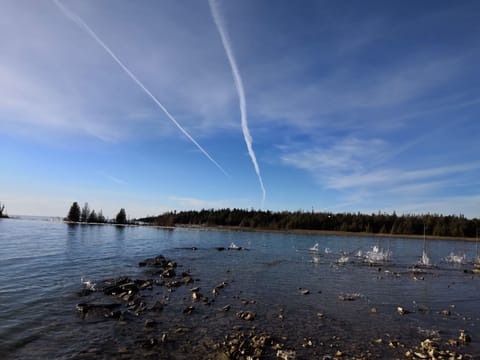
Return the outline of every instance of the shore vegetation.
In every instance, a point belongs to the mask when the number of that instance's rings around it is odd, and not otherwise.
[[[416,214],[406,214],[398,215],[394,212],[390,214],[381,212],[369,214],[355,213],[336,213],[324,212],[286,211],[276,212],[260,210],[232,209],[204,209],[197,211],[166,212],[160,215],[142,218],[138,220],[147,224],[162,226],[181,226],[224,227],[258,230],[289,231],[321,231],[347,233],[358,233],[388,235],[424,236],[424,228],[426,236],[441,237],[475,238],[476,232],[480,227],[480,218],[469,219],[462,215]]]
[[[70,222],[77,223],[104,224],[102,223],[119,224],[123,225],[125,224],[129,224],[129,222],[124,208],[121,208],[115,219],[111,220],[106,218],[103,214],[103,211],[101,210],[97,212],[93,209],[91,211],[88,202],[85,202],[81,209],[78,202],[73,202],[69,210],[67,217],[64,218],[64,220]]]

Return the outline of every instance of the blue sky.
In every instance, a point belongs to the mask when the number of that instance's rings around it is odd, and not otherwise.
[[[110,50],[228,175],[224,174],[180,129],[87,31],[69,18],[53,1],[3,0],[0,15],[0,200],[11,214],[50,215],[65,216],[72,201],[85,202],[112,218],[122,206],[132,218],[172,210],[230,207],[343,212],[375,212],[464,214],[468,217],[480,217],[480,21],[479,1],[301,1],[220,1],[216,2],[243,87],[248,128],[267,198],[263,204],[261,186],[244,139],[238,93],[231,65],[207,0],[174,1],[64,0],[60,3],[82,19]]]

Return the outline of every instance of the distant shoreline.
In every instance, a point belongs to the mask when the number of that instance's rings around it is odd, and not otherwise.
[[[324,235],[358,237],[365,237],[417,239],[423,239],[423,235],[390,234],[384,233],[351,232],[341,231],[319,230],[304,229],[278,230],[273,229],[257,228],[234,226],[191,225],[187,224],[178,224],[174,226],[170,226],[152,225],[144,223],[117,224],[108,222],[104,223],[95,223],[75,222],[59,219],[59,222],[72,225],[90,225],[94,226],[103,225],[108,225],[120,227],[153,227],[166,230],[173,230],[177,229],[192,230],[218,231],[263,233],[286,234],[313,235]],[[467,241],[470,242],[475,242],[477,238],[467,237],[456,237],[440,236],[426,235],[425,238],[429,240]],[[9,219],[22,220],[22,217],[5,217]],[[46,219],[37,219],[41,221],[49,221]]]
[[[423,239],[423,235],[414,235],[392,234],[358,232],[328,231],[330,230],[313,230],[303,229],[281,230],[255,228],[232,226],[214,226],[186,225],[180,224],[174,227],[156,226],[157,228],[176,229],[207,230],[211,230],[239,232],[253,232],[289,234],[312,235],[322,235],[345,236],[374,237],[401,238],[412,239]],[[451,237],[427,235],[424,237],[429,240],[467,241],[476,242],[476,238],[466,237]],[[145,225],[148,226],[153,226],[155,225]]]

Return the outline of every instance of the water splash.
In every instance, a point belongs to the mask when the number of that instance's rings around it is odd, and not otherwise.
[[[478,255],[474,258],[473,263],[474,265],[480,267],[480,256]]]
[[[445,261],[452,264],[465,264],[466,262],[466,255],[465,253],[461,254],[456,254],[453,252],[451,252],[448,256],[444,258],[444,262]]]
[[[332,252],[333,251],[329,248],[327,246],[324,250],[325,254],[331,254]]]
[[[310,250],[308,251],[318,252],[319,248],[319,243],[317,243],[308,249]]]
[[[383,250],[377,245],[373,246],[373,247],[371,251],[367,251],[365,257],[365,261],[371,264],[380,263],[386,262],[390,260],[391,255],[391,251],[389,250]]]
[[[422,256],[419,262],[420,265],[425,266],[430,266],[430,259],[427,254],[425,250],[422,251]]]
[[[337,259],[336,263],[342,265],[347,264],[350,260],[349,256],[343,255],[338,259]]]
[[[93,281],[89,280],[84,277],[81,277],[81,282],[87,290],[95,291],[97,289],[95,288],[96,284]]]
[[[241,248],[241,247],[237,245],[233,242],[232,241],[228,247],[228,249],[233,250],[240,250]]]

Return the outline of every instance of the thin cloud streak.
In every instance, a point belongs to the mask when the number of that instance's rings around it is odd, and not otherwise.
[[[262,206],[263,208],[266,196],[266,192],[260,172],[255,153],[252,144],[252,138],[248,127],[246,107],[246,102],[242,79],[235,59],[228,34],[216,0],[209,0],[210,10],[223,44],[232,72],[236,89],[239,97],[239,101],[241,116],[241,124],[243,133],[247,148],[256,172],[262,191]]]
[[[220,170],[228,177],[228,173],[224,170],[218,162],[214,160],[202,146],[186,131],[160,102],[143,84],[122,62],[102,40],[98,36],[80,17],[68,9],[58,0],[53,0],[56,6],[61,10],[64,15],[74,22],[85,31],[105,50],[126,73],[155,103],[167,116],[188,139]]]
[[[446,176],[476,170],[480,168],[480,163],[473,163],[469,164],[464,164],[440,167],[421,170],[406,171],[394,170],[382,170],[365,173],[355,173],[348,175],[338,175],[330,177],[327,182],[326,186],[333,189],[341,189],[365,187],[376,186],[380,184],[398,184],[417,181],[424,179]]]

